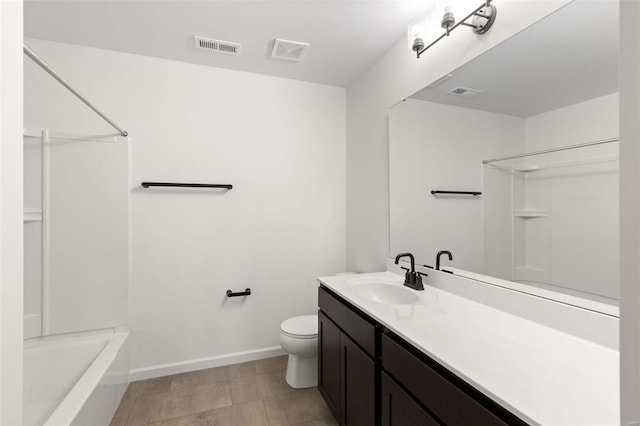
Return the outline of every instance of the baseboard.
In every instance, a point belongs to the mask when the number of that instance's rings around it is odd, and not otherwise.
[[[131,382],[187,372],[216,367],[239,363],[283,355],[286,353],[278,346],[223,355],[173,363],[163,364],[147,367],[131,369],[129,378]]]

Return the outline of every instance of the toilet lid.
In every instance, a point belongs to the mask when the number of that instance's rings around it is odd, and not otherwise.
[[[281,323],[281,330],[285,333],[294,336],[317,336],[318,330],[318,319],[317,315],[305,315],[303,316],[299,316],[287,319]]]

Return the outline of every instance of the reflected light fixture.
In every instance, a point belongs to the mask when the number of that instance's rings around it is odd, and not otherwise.
[[[457,22],[451,5],[447,5],[444,9],[441,25],[445,32],[431,43],[425,46],[426,26],[426,17],[420,18],[409,24],[408,29],[408,36],[409,46],[411,50],[416,52],[417,58],[428,49],[445,37],[449,36],[452,31],[460,26],[470,26],[475,34],[484,34],[491,28],[496,18],[497,10],[495,6],[491,4],[492,0],[486,0],[482,5],[478,7],[471,13],[464,18]]]

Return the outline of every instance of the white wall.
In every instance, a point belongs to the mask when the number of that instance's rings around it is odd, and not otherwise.
[[[237,360],[232,354],[257,350],[252,356],[273,353],[279,345],[279,322],[291,316],[316,312],[316,277],[345,270],[345,89],[89,48],[32,40],[30,46],[131,134],[131,222],[132,278],[130,301],[132,367],[137,378]],[[54,100],[28,105],[26,118],[31,124],[36,116],[38,124],[95,131],[109,129],[68,95],[57,94],[55,112],[44,114],[53,107]],[[233,183],[234,190],[142,189],[141,181]],[[241,291],[250,286],[253,293],[249,298],[226,299],[225,290]],[[46,82],[26,81],[26,97],[31,100]]]
[[[640,285],[640,188],[640,78],[640,27],[637,23],[640,19],[640,3],[635,0],[622,0],[620,12],[620,31],[621,39],[620,62],[620,133],[621,233],[621,305],[620,309],[621,321],[621,425],[637,425],[640,421]]]
[[[480,38],[463,28],[456,31],[448,38],[435,45],[419,59],[408,49],[406,39],[402,38],[369,69],[347,88],[348,141],[347,150],[347,221],[348,225],[347,250],[348,268],[356,272],[385,270],[385,262],[389,252],[389,229],[388,136],[387,113],[388,108],[444,75],[561,7],[571,0],[536,1],[532,0],[513,0],[498,2],[498,17],[491,31]],[[460,2],[460,10],[477,8],[477,2],[466,0]]]
[[[437,252],[441,250],[450,250],[454,255],[453,263],[457,268],[484,273],[483,238],[484,197],[462,196],[432,196],[430,190],[475,191],[483,192],[483,160],[522,152],[524,148],[524,118],[429,102],[409,99],[389,109],[390,202],[390,251],[392,255],[403,252],[411,252],[419,263],[434,266]],[[451,264],[444,256],[443,265]]]
[[[22,193],[23,152],[22,143],[22,55],[23,17],[21,1],[1,1],[0,6],[0,425],[17,425],[22,423],[22,353],[23,274]]]
[[[532,152],[552,148],[618,137],[619,133],[619,97],[618,93],[611,94],[529,117],[525,120],[525,136],[526,152]],[[580,151],[572,150],[562,154],[568,158],[575,158]],[[605,151],[610,149],[614,144],[609,146]],[[617,149],[613,149],[613,153],[617,153]],[[553,154],[557,157],[561,154]]]

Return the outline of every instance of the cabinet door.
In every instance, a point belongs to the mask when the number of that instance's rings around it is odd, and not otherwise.
[[[347,426],[371,426],[375,424],[375,364],[347,335],[342,334],[341,338],[342,356],[342,376],[343,382],[341,402],[341,424]]]
[[[319,310],[318,315],[318,389],[337,421],[340,417],[339,412],[341,400],[341,361],[342,357],[341,342],[341,330]]]
[[[407,426],[430,425],[438,426],[438,424],[430,415],[390,378],[384,371],[381,375],[381,426]]]
[[[425,356],[421,356],[415,349],[411,350],[399,337],[386,333],[382,335],[381,363],[383,369],[409,392],[436,417],[445,424],[452,425],[469,425],[500,426],[527,425],[524,422],[461,380],[452,373]]]

